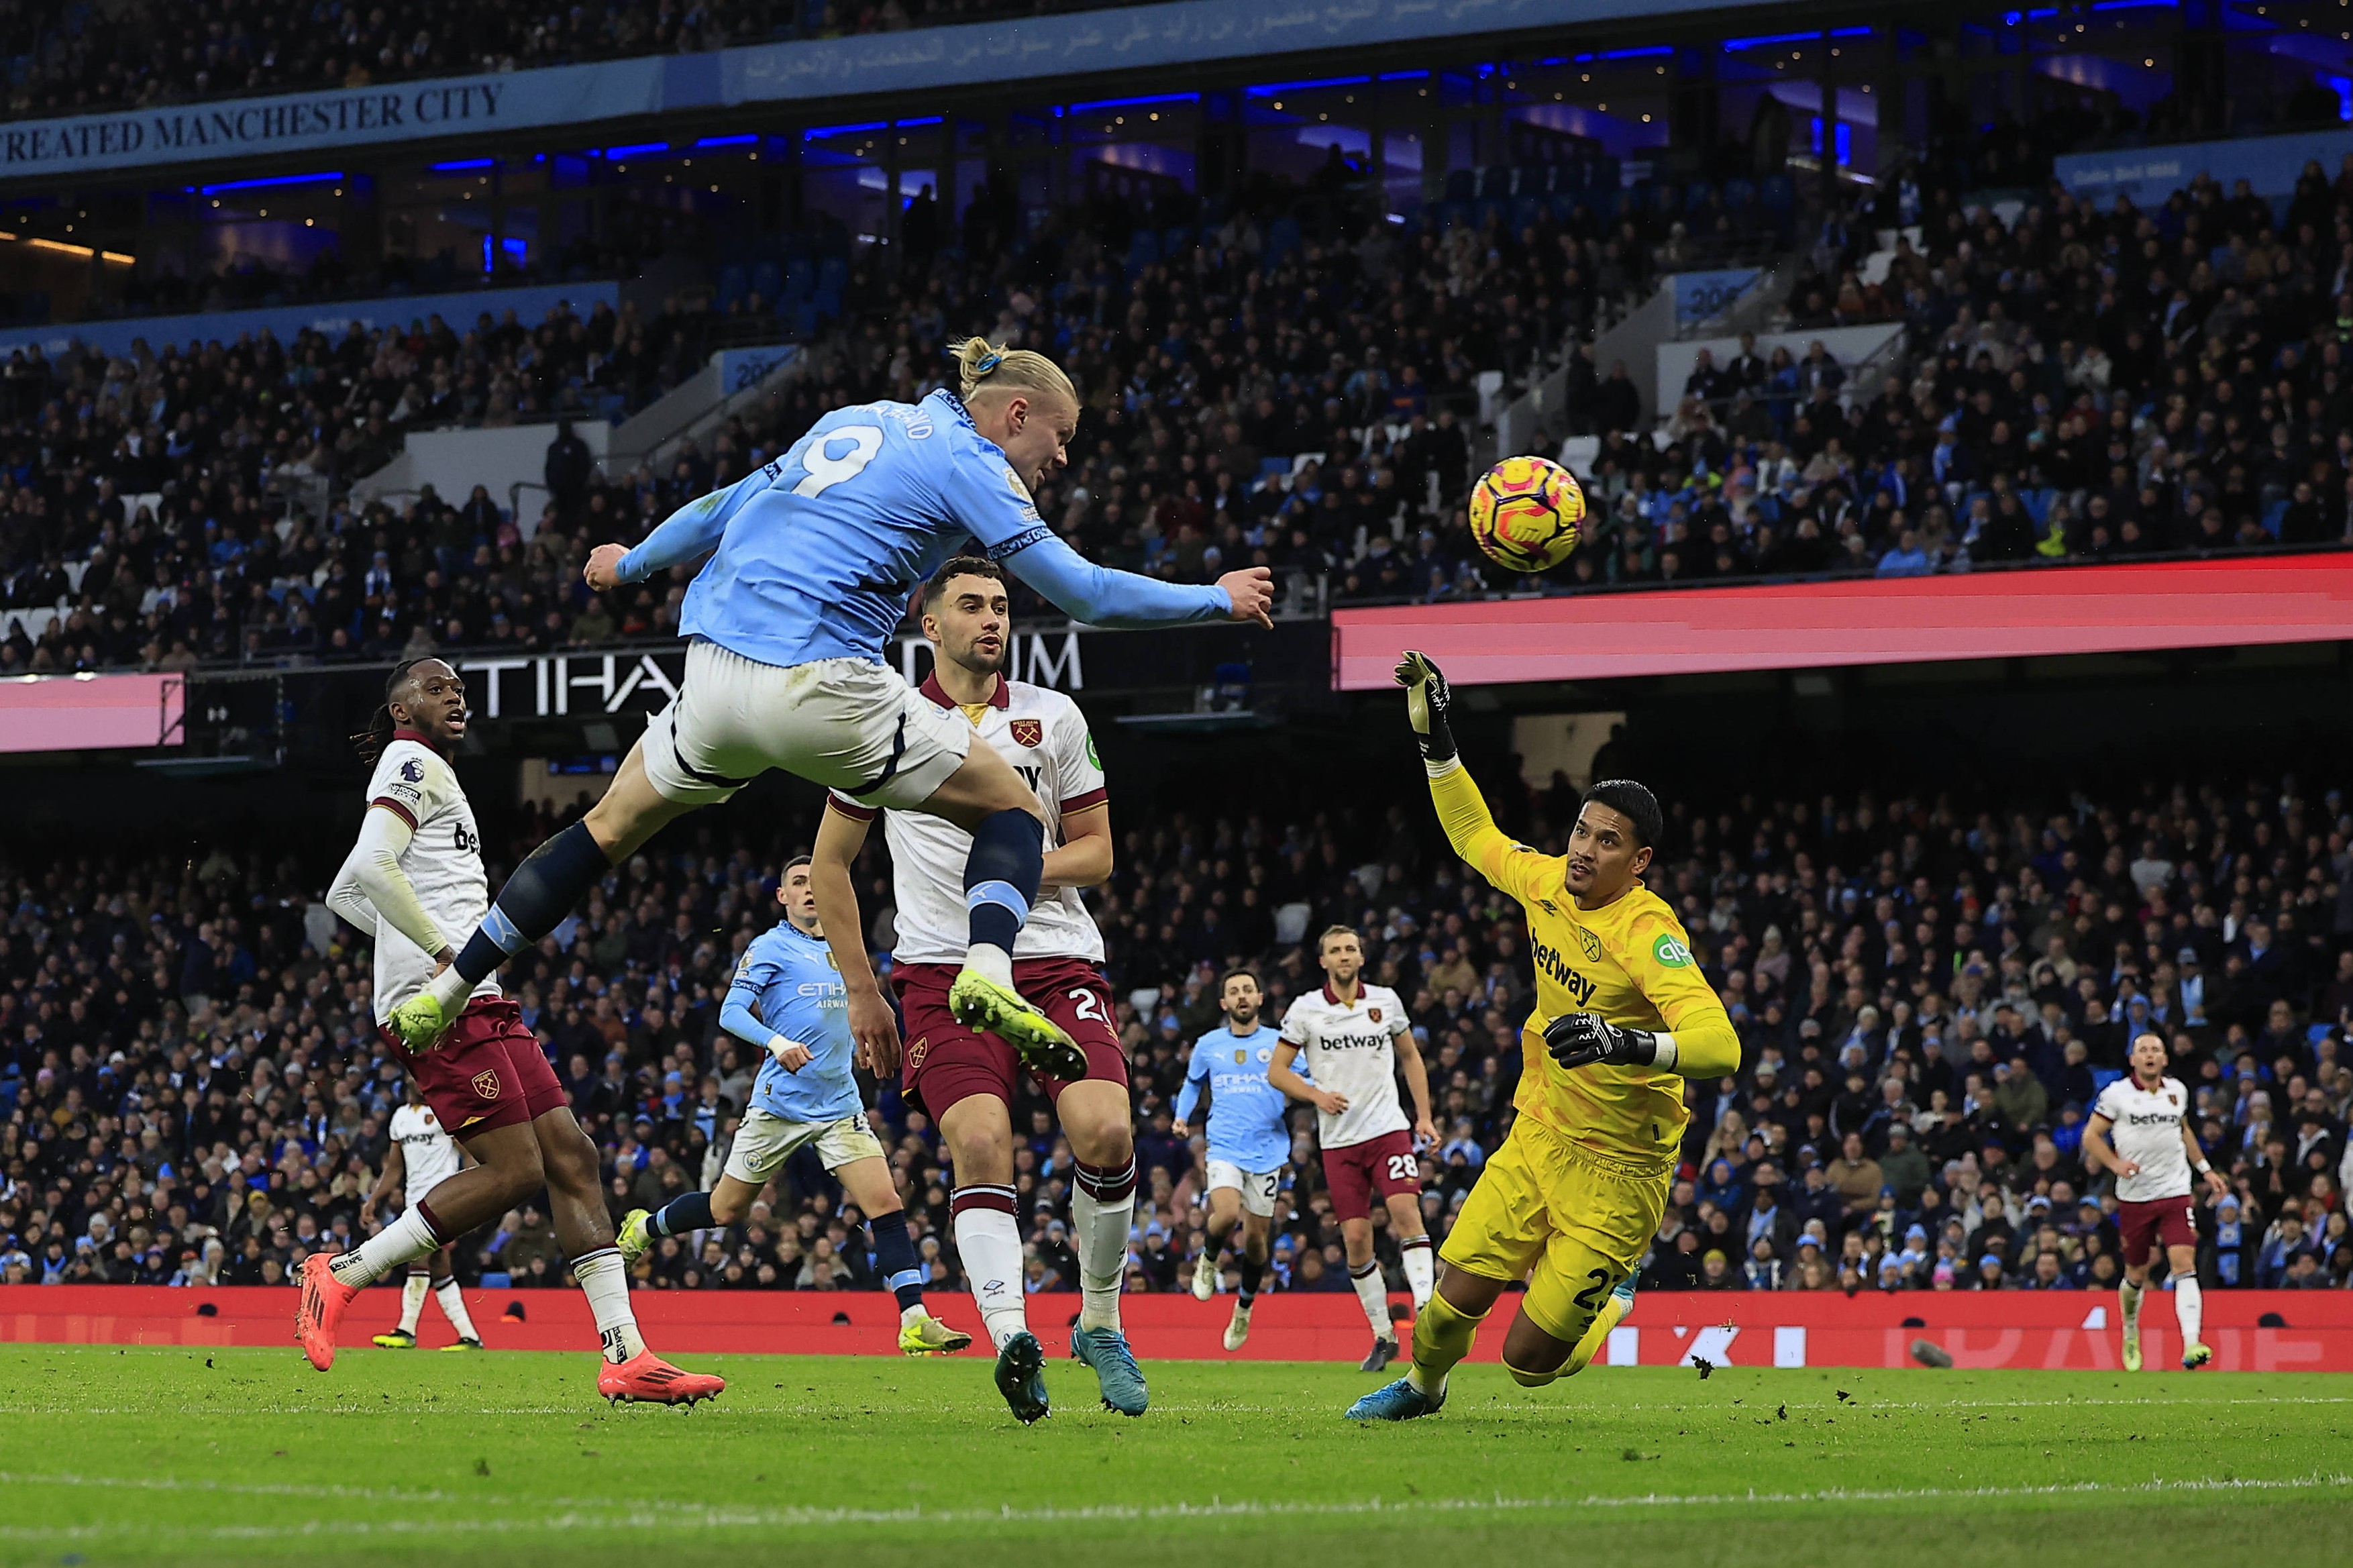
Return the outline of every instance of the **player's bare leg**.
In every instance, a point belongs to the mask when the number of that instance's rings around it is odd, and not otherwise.
[[[1367,1373],[1383,1371],[1398,1354],[1399,1345],[1389,1312],[1387,1286],[1375,1254],[1372,1225],[1369,1218],[1348,1218],[1342,1221],[1344,1251],[1354,1288],[1373,1335],[1373,1347],[1359,1369]]]
[[[1026,1425],[1046,1417],[1050,1408],[1042,1372],[1043,1352],[1026,1321],[1021,1238],[1016,1220],[1012,1137],[1008,1106],[995,1095],[976,1093],[953,1102],[937,1118],[955,1173],[955,1187],[951,1202],[955,1239],[968,1284],[997,1355],[993,1379],[1015,1416]]]
[[[1215,1187],[1208,1194],[1208,1213],[1204,1229],[1204,1245],[1194,1271],[1191,1290],[1196,1299],[1206,1302],[1214,1297],[1219,1273],[1218,1261],[1228,1237],[1243,1216],[1240,1191],[1230,1187]]]
[[[1124,1335],[1119,1310],[1134,1205],[1135,1173],[1130,1100],[1125,1084],[1098,1079],[1070,1084],[1060,1094],[1056,1111],[1076,1160],[1071,1199],[1073,1234],[1080,1264],[1082,1302],[1080,1322],[1071,1334],[1072,1355],[1095,1370],[1105,1406],[1133,1417],[1145,1413],[1149,1391]]]
[[[412,1204],[389,1225],[353,1251],[331,1258],[322,1252],[303,1260],[295,1334],[315,1369],[328,1371],[335,1356],[337,1329],[343,1311],[359,1292],[397,1268],[438,1251],[455,1239],[527,1199],[545,1183],[539,1147],[529,1125],[516,1124],[480,1131],[461,1139],[477,1163],[436,1185],[429,1197]],[[592,1149],[589,1171],[593,1189],[596,1170]]]
[[[396,1006],[386,1023],[413,1051],[427,1047],[459,1014],[474,987],[516,952],[551,931],[615,864],[625,859],[670,822],[696,807],[662,797],[646,773],[642,739],[629,752],[604,795],[579,822],[547,838],[516,868],[454,963],[436,975],[425,991]]]
[[[1240,1351],[1247,1341],[1255,1298],[1268,1256],[1271,1217],[1247,1214],[1242,1218],[1243,1243],[1240,1268],[1240,1285],[1229,1321],[1223,1337],[1223,1347],[1229,1352]]]
[[[1510,1282],[1477,1275],[1450,1265],[1427,1307],[1417,1315],[1413,1331],[1413,1357],[1406,1375],[1356,1400],[1346,1412],[1348,1419],[1398,1421],[1435,1413],[1445,1402],[1449,1373],[1470,1352],[1475,1333]]]
[[[925,801],[922,810],[945,818],[974,837],[963,879],[971,921],[966,958],[950,991],[949,1007],[961,1023],[1005,1039],[1029,1070],[1065,1081],[1084,1078],[1085,1056],[1067,1032],[1019,994],[1011,973],[1015,942],[1039,892],[1045,826],[1036,794],[992,745],[975,745],[956,770]]]
[[[598,1380],[598,1393],[611,1400],[690,1405],[724,1391],[723,1379],[683,1372],[648,1351],[629,1304],[627,1270],[601,1196],[597,1153],[568,1107],[557,1107],[528,1124],[543,1164],[554,1226],[575,1279],[587,1298],[598,1330],[603,1359]]]

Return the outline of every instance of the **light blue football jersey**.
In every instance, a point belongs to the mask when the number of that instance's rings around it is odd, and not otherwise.
[[[753,1106],[790,1121],[831,1121],[864,1110],[852,1070],[853,1040],[848,1025],[847,993],[826,942],[784,921],[754,939],[745,952],[722,1008],[722,1026],[762,1048],[763,1061],[752,1099]],[[765,1053],[768,1039],[778,1033],[810,1048],[814,1058],[790,1073]]]
[[[960,400],[943,389],[913,405],[877,401],[823,415],[781,458],[679,510],[624,559],[619,574],[628,582],[715,550],[685,595],[681,628],[760,663],[786,667],[841,656],[883,663],[883,645],[900,623],[914,590],[970,536],[990,559],[999,561],[1074,617],[1106,626],[1171,624],[1224,616],[1232,602],[1219,587],[1168,584],[1085,563],[1043,522],[1028,488],[998,446],[979,434]]]
[[[1176,1110],[1178,1120],[1188,1120],[1205,1083],[1210,1091],[1211,1106],[1207,1128],[1208,1159],[1226,1162],[1250,1173],[1278,1171],[1291,1160],[1291,1137],[1285,1120],[1288,1098],[1266,1079],[1280,1033],[1260,1022],[1250,1034],[1236,1036],[1228,1026],[1203,1036],[1195,1045]]]

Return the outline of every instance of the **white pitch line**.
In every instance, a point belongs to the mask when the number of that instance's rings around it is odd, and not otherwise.
[[[116,1522],[94,1526],[0,1526],[0,1540],[47,1541],[164,1533],[177,1538],[247,1541],[311,1536],[324,1532],[416,1536],[480,1533],[508,1534],[638,1529],[739,1530],[839,1526],[890,1527],[1156,1522],[1162,1521],[1483,1514],[1620,1510],[1861,1504],[2244,1493],[2353,1488],[2353,1475],[2336,1473],[2291,1478],[2201,1479],[2122,1483],[2091,1481],[2025,1487],[1869,1489],[1517,1499],[1506,1497],[1395,1500],[1377,1499],[1329,1502],[1208,1501],[1145,1506],[976,1510],[745,1509],[683,1505],[577,1506],[539,1519],[428,1521],[338,1518],[282,1525],[221,1526],[192,1531]],[[155,1479],[0,1475],[0,1481],[30,1484],[153,1486]],[[199,1489],[269,1494],[277,1489],[227,1484]]]

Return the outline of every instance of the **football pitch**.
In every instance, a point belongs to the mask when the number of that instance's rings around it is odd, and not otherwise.
[[[804,1557],[836,1564],[1172,1564],[1304,1550],[1367,1563],[1529,1560],[1611,1564],[2012,1563],[2159,1547],[2175,1562],[2256,1550],[2263,1564],[2345,1563],[2353,1520],[2353,1378],[2312,1375],[2050,1373],[1599,1369],[1546,1391],[1521,1390],[1493,1365],[1465,1368],[1439,1417],[1362,1430],[1339,1411],[1377,1379],[1326,1363],[1150,1363],[1154,1409],[1133,1422],[1101,1409],[1084,1367],[1049,1363],[1056,1415],[1029,1430],[1010,1420],[978,1355],[917,1363],[875,1358],[681,1357],[730,1378],[727,1395],[702,1409],[610,1408],[593,1397],[590,1355],[352,1352],[319,1376],[292,1351],[8,1346],[0,1357],[0,1563],[30,1563],[332,1562],[551,1563],[550,1552],[658,1554],[665,1568]]]

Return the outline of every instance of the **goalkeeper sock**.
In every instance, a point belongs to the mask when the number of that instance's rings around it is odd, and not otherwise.
[[[1434,1295],[1417,1316],[1412,1336],[1412,1360],[1406,1375],[1415,1388],[1431,1398],[1442,1395],[1450,1370],[1469,1353],[1478,1328],[1487,1314],[1470,1315],[1451,1304],[1442,1295]]]

